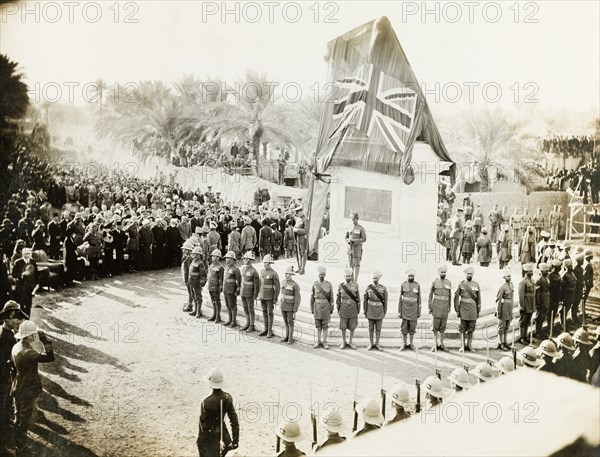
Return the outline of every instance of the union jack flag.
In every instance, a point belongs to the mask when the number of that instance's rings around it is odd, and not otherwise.
[[[398,80],[385,74],[369,63],[358,68],[355,75],[337,81],[338,92],[334,101],[333,112],[334,129],[329,138],[335,137],[349,127],[353,127],[364,135],[352,135],[344,141],[352,143],[366,143],[375,142],[397,153],[404,153],[406,149],[406,144],[412,130],[416,111],[418,96],[417,92]]]

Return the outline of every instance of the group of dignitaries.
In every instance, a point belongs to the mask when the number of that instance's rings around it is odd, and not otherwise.
[[[311,403],[311,454],[319,454],[320,450],[372,432],[418,415],[423,411],[432,411],[458,399],[457,395],[479,384],[491,382],[496,378],[509,374],[517,369],[528,369],[551,373],[600,387],[600,326],[591,334],[583,326],[572,335],[565,331],[555,338],[549,338],[543,341],[537,349],[528,345],[519,351],[513,350],[513,356],[505,356],[496,361],[489,359],[470,368],[467,364],[453,369],[447,378],[451,388],[444,387],[440,369],[423,381],[415,380],[416,389],[404,383],[399,383],[387,390],[381,389],[381,398],[367,397],[353,403],[353,421],[346,421],[338,408],[321,417],[320,423],[327,435],[326,439],[319,442],[317,430],[317,415]],[[217,368],[212,368],[204,379],[212,387],[212,392],[201,404],[197,444],[201,457],[240,457],[250,455],[239,450],[240,425],[231,395],[222,390],[225,384],[223,373]],[[306,454],[298,448],[298,444],[307,439],[298,422],[282,418],[277,413],[277,424],[275,428],[277,457],[294,457]],[[392,407],[392,414],[386,414],[388,400]],[[226,416],[232,429],[231,435],[225,422]],[[595,335],[596,343],[592,339]]]

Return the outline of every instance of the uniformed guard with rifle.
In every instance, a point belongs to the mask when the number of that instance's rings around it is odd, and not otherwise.
[[[297,457],[306,455],[305,453],[296,448],[296,443],[305,439],[305,437],[300,428],[299,423],[283,420],[278,426],[275,431],[277,436],[283,441],[284,447],[282,451],[277,453],[277,457]]]
[[[255,331],[255,310],[254,306],[259,293],[260,285],[260,279],[257,270],[253,267],[252,262],[254,259],[254,255],[251,251],[247,251],[242,257],[244,264],[241,270],[242,280],[241,291],[240,295],[241,295],[244,312],[246,316],[246,325],[239,330],[251,333]]]
[[[390,393],[391,403],[395,409],[395,416],[385,424],[387,425],[408,419],[411,415],[407,408],[410,405],[414,402],[410,395],[408,388],[405,384],[396,384],[391,388]]]
[[[302,205],[295,208],[296,214],[294,228],[293,230],[295,237],[296,256],[298,264],[299,274],[302,275],[305,273],[305,267],[307,259],[307,236],[306,218],[304,215]]]
[[[359,217],[357,212],[352,212],[351,216],[353,224],[353,226],[350,231],[346,233],[346,241],[348,244],[348,265],[353,271],[353,280],[357,281],[360,270],[360,264],[362,259],[363,249],[362,245],[367,241],[366,230],[358,223]]]
[[[460,320],[459,332],[462,334],[462,343],[461,352],[468,351],[473,351],[472,343],[473,333],[475,330],[476,322],[481,310],[481,293],[479,284],[472,279],[474,272],[473,266],[465,269],[466,279],[460,282],[454,296],[454,306],[457,316]]]
[[[439,350],[440,351],[446,350],[444,343],[444,334],[446,330],[448,316],[451,309],[451,282],[446,277],[448,267],[443,265],[437,269],[439,277],[434,280],[431,287],[428,302],[429,308],[429,312],[432,316],[432,328],[434,339],[434,347],[432,347],[432,352]]]
[[[314,282],[311,290],[310,309],[314,317],[315,327],[317,331],[317,342],[313,347],[316,349],[320,348],[329,349],[327,341],[328,337],[328,331],[331,315],[334,309],[333,298],[333,287],[330,282],[325,280],[326,270],[325,266],[318,266],[318,273],[319,279]]]
[[[197,440],[197,445],[200,457],[222,457],[231,449],[237,449],[239,441],[239,424],[233,401],[231,395],[223,391],[224,383],[223,373],[217,368],[212,368],[205,377],[205,382],[207,382],[212,389],[212,393],[202,401],[199,424],[199,432]],[[224,420],[225,415],[228,417],[232,431],[230,436],[229,431],[225,425]]]
[[[353,271],[350,269],[345,269],[344,273],[345,277],[345,282],[340,284],[338,288],[336,303],[340,319],[340,329],[342,332],[342,344],[339,349],[344,349],[348,348],[355,349],[357,348],[352,344],[354,332],[358,324],[358,316],[360,309],[360,297],[358,285],[353,279]],[[346,340],[346,331],[349,330],[349,341]]]
[[[375,398],[367,397],[357,404],[356,410],[363,420],[364,424],[363,429],[356,431],[353,435],[353,437],[357,437],[369,432],[380,429],[384,422],[384,419],[379,402]]]
[[[321,422],[322,426],[327,430],[327,440],[320,445],[314,446],[313,451],[314,453],[323,448],[332,445],[342,443],[346,441],[346,436],[341,436],[349,432],[349,426],[344,422],[340,411],[336,409],[336,410],[330,413],[323,418]]]
[[[378,282],[382,275],[380,271],[374,271],[372,276],[374,281],[366,289],[363,300],[364,314],[368,320],[369,326],[369,333],[370,345],[368,350],[382,350],[379,344],[382,328],[382,323],[387,312],[388,296],[387,288]]]

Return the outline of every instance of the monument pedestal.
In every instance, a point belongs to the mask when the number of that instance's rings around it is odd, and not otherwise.
[[[428,144],[419,142],[413,148],[413,158],[414,182],[406,185],[401,177],[346,167],[334,167],[331,173],[330,208],[330,233],[319,241],[319,262],[325,265],[343,267],[348,264],[347,246],[345,236],[352,226],[350,215],[353,210],[359,213],[359,222],[367,231],[367,240],[364,244],[359,281],[365,281],[374,269],[381,271],[385,277],[405,277],[405,269],[415,268],[418,280],[433,279],[436,275],[435,269],[444,261],[443,248],[436,242],[437,196],[440,173],[448,169],[452,163],[441,161]]]

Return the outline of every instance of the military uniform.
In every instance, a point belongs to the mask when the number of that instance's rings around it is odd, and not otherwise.
[[[299,274],[304,274],[305,270],[306,259],[307,253],[307,236],[306,217],[302,214],[295,217],[295,222],[293,230],[295,235],[295,243],[297,258],[298,262]]]
[[[467,346],[471,351],[471,346],[472,336],[476,326],[476,322],[479,316],[481,309],[481,296],[479,284],[473,280],[462,280],[459,284],[454,296],[454,305],[455,311],[460,320],[459,331],[462,334],[466,334],[468,340]]]
[[[210,264],[208,276],[208,290],[213,306],[213,316],[208,320],[217,323],[221,322],[220,312],[221,310],[221,300],[220,295],[223,289],[224,268],[223,267],[218,260]]]
[[[315,453],[321,449],[331,445],[338,444],[346,442],[347,438],[339,435],[337,435],[333,437],[330,436],[326,441],[319,445],[315,445],[313,449],[313,453]]]
[[[537,337],[540,337],[542,333],[542,328],[550,307],[550,284],[548,278],[548,274],[542,274],[537,283],[536,298],[535,331]]]
[[[584,271],[582,266],[583,260],[583,255],[580,255],[581,259],[577,261],[573,271],[576,277],[576,282],[574,294],[573,303],[571,309],[571,318],[574,325],[578,327],[579,325],[579,319],[578,315],[580,302],[583,297],[584,289]]]
[[[200,457],[217,457],[221,456],[220,449],[221,425],[221,401],[223,406],[223,440],[225,448],[225,453],[231,446],[236,447],[239,440],[239,423],[233,400],[231,395],[221,390],[214,390],[212,394],[207,397],[202,401],[199,422],[199,431],[197,441],[197,445]],[[231,426],[231,435],[225,424],[225,415],[228,418]]]
[[[300,289],[297,283],[292,278],[285,278],[281,284],[280,307],[286,328],[286,336],[280,341],[291,343],[293,342],[294,322],[294,314],[298,311],[301,300]]]
[[[224,325],[230,325],[232,328],[237,326],[236,320],[237,316],[237,297],[240,293],[242,279],[240,269],[234,265],[226,265],[224,272],[224,280],[223,291],[228,312],[228,322]]]
[[[258,273],[251,263],[242,267],[241,273],[242,279],[240,296],[241,295],[244,312],[246,316],[246,326],[241,328],[243,330],[254,331],[255,313],[254,304],[256,299],[257,299],[260,287],[260,281]]]
[[[411,414],[407,412],[407,411],[403,409],[402,412],[398,412],[397,410],[395,416],[386,423],[386,425],[392,424],[394,423],[403,421],[411,417]]]
[[[514,301],[514,288],[513,283],[509,281],[504,283],[498,290],[496,298],[497,306],[498,332],[501,348],[508,349],[507,339],[507,335],[513,315]]]
[[[314,282],[311,289],[310,306],[311,313],[313,314],[315,324],[318,334],[318,339],[317,346],[326,345],[327,343],[327,339],[328,329],[334,307],[333,302],[333,287],[331,283],[325,280],[321,281],[319,280]],[[323,342],[321,342],[321,334],[323,334]]]
[[[189,273],[190,265],[193,260],[191,255],[187,255],[183,260],[181,264],[181,268],[182,278],[188,292],[188,302],[184,307],[184,311],[190,311],[193,309],[194,297],[193,292],[189,283]]]
[[[563,330],[566,331],[566,322],[565,320],[573,304],[577,283],[577,278],[572,269],[569,267],[562,277],[561,300],[563,303],[563,311],[561,311],[560,316],[561,322],[563,326]]]
[[[398,314],[402,320],[401,329],[402,334],[405,338],[407,334],[415,335],[417,325],[417,321],[421,313],[421,301],[420,286],[418,282],[414,281],[412,282],[406,281],[401,284],[401,287],[398,308]]]
[[[585,257],[589,259],[588,260],[584,269],[583,279],[584,285],[584,293],[582,299],[582,311],[585,320],[585,308],[588,297],[592,288],[593,288],[594,274],[593,268],[591,263],[591,259],[590,255]]]
[[[260,299],[265,327],[264,331],[258,335],[272,337],[272,331],[274,312],[274,303],[280,292],[280,284],[278,275],[276,271],[270,268],[271,269],[263,269],[260,274],[260,287],[258,299]]]
[[[348,264],[351,269],[357,266],[360,267],[363,251],[363,243],[367,241],[366,235],[366,231],[363,226],[357,223],[351,229],[347,234],[346,239],[348,242]]]
[[[371,348],[379,349],[379,342],[381,334],[383,320],[387,312],[388,294],[386,287],[378,283],[377,284],[373,283],[366,288],[363,300],[364,312],[365,316],[368,320],[369,328],[369,335],[371,346]]]
[[[195,306],[191,313],[197,317],[202,317],[201,307],[203,302],[202,295],[202,289],[207,281],[207,271],[205,262],[201,259],[196,259],[191,262],[189,266],[189,273],[188,282]]]
[[[548,275],[549,289],[549,306],[547,315],[547,319],[549,330],[553,325],[553,321],[557,316],[562,293],[562,279],[559,273],[557,268],[553,268],[552,272]]]
[[[429,303],[429,312],[432,316],[432,330],[436,333],[438,332],[443,334],[446,330],[448,316],[451,308],[451,282],[447,279],[436,278],[433,282],[430,291],[428,303]]]
[[[358,284],[351,280],[340,284],[337,292],[336,303],[340,319],[340,329],[342,332],[342,344],[339,348],[344,349],[348,347],[353,348],[352,342],[354,331],[358,325],[358,316],[360,309],[360,296]],[[346,342],[346,330],[350,331],[349,343]],[[349,268],[346,272],[348,277],[352,275],[352,272]]]
[[[536,287],[530,277],[526,276],[519,285],[519,294],[520,316],[519,325],[520,323],[520,337],[522,342],[526,344],[525,338],[528,332],[533,313],[536,311]]]

